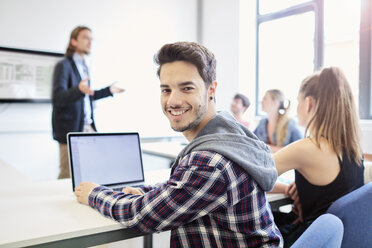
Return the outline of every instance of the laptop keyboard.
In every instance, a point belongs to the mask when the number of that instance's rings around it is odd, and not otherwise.
[[[126,187],[128,186],[120,186],[122,187],[118,187],[112,188],[112,190],[117,191],[121,191]],[[129,187],[137,188],[141,186],[142,185],[133,185]]]
[[[122,191],[124,187],[119,187],[115,188],[112,188],[112,190],[117,191]]]

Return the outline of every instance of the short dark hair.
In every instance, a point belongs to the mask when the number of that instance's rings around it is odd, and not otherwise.
[[[250,100],[244,95],[239,93],[235,95],[234,98],[235,99],[241,99],[244,107],[248,108],[250,105]]]
[[[201,77],[204,81],[207,87],[214,81],[216,80],[216,60],[214,54],[205,47],[197,43],[193,42],[177,42],[169,44],[165,44],[158,52],[154,57],[154,61],[159,67],[157,73],[159,77],[160,75],[161,68],[163,64],[169,63],[177,61],[184,61],[192,64],[196,66]]]

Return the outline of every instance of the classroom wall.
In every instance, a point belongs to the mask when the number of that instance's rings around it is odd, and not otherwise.
[[[229,110],[233,97],[239,90],[239,6],[239,1],[237,0],[230,1],[222,0],[204,0],[202,6],[203,10],[203,14],[201,22],[202,32],[201,42],[207,47],[213,51],[217,60],[217,90],[216,97],[217,109],[222,110]]]
[[[255,73],[254,68],[255,44],[254,30],[255,26],[255,1],[235,0],[144,0],[140,1],[128,0],[110,0],[102,2],[98,0],[60,1],[36,0],[1,0],[0,5],[0,45],[20,48],[59,52],[64,52],[67,45],[70,32],[77,25],[87,25],[92,28],[94,38],[90,60],[92,84],[97,88],[106,86],[110,82],[118,80],[127,92],[112,98],[97,101],[95,113],[99,131],[139,131],[142,137],[181,135],[170,129],[168,122],[161,112],[159,100],[158,79],[155,74],[156,68],[152,59],[157,50],[165,43],[180,40],[200,41],[215,53],[217,60],[217,110],[228,110],[233,96],[238,91],[248,95],[254,104]],[[49,174],[58,173],[58,148],[51,136],[51,104],[7,103],[0,105],[0,159],[14,166],[23,166],[22,170],[29,173],[46,169]],[[365,122],[361,124],[363,149],[372,153],[371,134],[372,122]],[[250,121],[254,118],[254,105],[248,110]]]
[[[139,131],[142,137],[152,136],[181,135],[172,131],[160,108],[159,93],[159,82],[156,76],[156,68],[153,62],[153,56],[163,44],[180,40],[196,41],[197,14],[196,1],[148,0],[137,1],[129,0],[111,0],[107,1],[93,0],[73,0],[59,1],[37,0],[1,0],[0,5],[0,46],[5,46],[46,51],[65,52],[70,32],[76,25],[88,25],[93,31],[92,53],[89,59],[93,87],[99,88],[117,80],[126,89],[125,93],[114,97],[97,101],[95,114],[99,131]],[[35,176],[37,171],[46,170],[48,174],[58,173],[58,146],[51,136],[51,104],[11,103],[0,104],[0,159],[14,166],[19,166],[23,173]],[[41,175],[39,179],[46,179]]]
[[[126,93],[97,101],[95,111],[97,126],[101,132],[118,131],[138,131],[142,137],[181,135],[172,131],[160,108],[159,83],[156,73],[156,67],[153,62],[153,56],[163,44],[180,40],[199,41],[198,32],[201,37],[200,41],[214,52],[218,61],[217,72],[218,89],[217,98],[217,109],[228,111],[233,94],[238,90],[238,21],[239,1],[184,0],[143,0],[139,1],[129,0],[77,0],[56,1],[40,0],[1,0],[0,5],[0,46],[58,52],[64,53],[71,30],[77,25],[86,25],[92,28],[93,34],[92,52],[89,58],[92,83],[95,88],[103,87],[116,80],[126,89]],[[38,171],[46,171],[48,175],[58,173],[58,143],[53,140],[51,134],[51,104],[17,103],[0,103],[0,159],[19,168],[23,173],[30,174],[41,180],[46,179],[42,175],[38,178]]]

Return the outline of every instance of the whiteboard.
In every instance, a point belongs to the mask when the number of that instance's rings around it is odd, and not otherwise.
[[[53,73],[55,65],[61,60],[64,55],[60,53],[56,53],[21,49],[0,47],[0,102],[50,102],[51,98]]]

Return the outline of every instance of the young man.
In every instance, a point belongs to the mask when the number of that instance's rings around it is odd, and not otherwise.
[[[101,90],[93,91],[90,87],[88,68],[85,62],[85,56],[90,54],[90,50],[92,38],[91,31],[88,27],[82,26],[78,26],[71,32],[69,44],[65,54],[65,58],[57,64],[54,71],[53,80],[52,101],[53,107],[52,118],[53,138],[59,142],[60,154],[60,170],[58,179],[66,178],[70,177],[66,140],[66,134],[69,132],[92,132],[96,131],[93,115],[93,108],[92,101],[118,93],[125,91],[113,85],[107,87]]]
[[[85,182],[76,187],[75,194],[79,202],[91,206],[104,215],[113,218],[127,227],[135,227],[140,232],[147,233],[171,229],[171,247],[282,247],[282,237],[275,224],[264,193],[273,187],[277,177],[275,166],[267,146],[261,142],[247,129],[237,123],[235,119],[226,112],[217,115],[215,108],[216,78],[216,62],[213,54],[204,47],[192,42],[176,42],[178,43],[164,45],[157,54],[155,60],[159,66],[158,73],[160,78],[161,100],[163,111],[169,120],[172,128],[182,133],[190,142],[178,156],[173,166],[169,180],[154,187],[126,188],[120,193],[93,183]]]
[[[249,98],[244,95],[239,93],[234,96],[233,101],[231,104],[231,112],[232,112],[235,119],[240,123],[246,127],[249,128],[249,122],[245,120],[244,121],[243,115],[250,105],[250,103]]]

